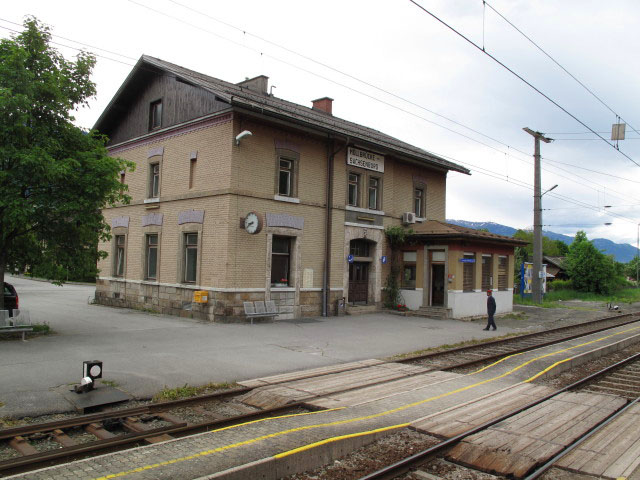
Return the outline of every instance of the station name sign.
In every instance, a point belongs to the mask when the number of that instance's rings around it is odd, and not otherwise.
[[[384,156],[352,147],[349,147],[347,154],[347,164],[353,166],[375,171],[382,173],[384,172]]]

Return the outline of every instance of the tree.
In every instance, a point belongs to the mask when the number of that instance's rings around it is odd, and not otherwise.
[[[514,264],[515,272],[515,281],[518,285],[520,278],[520,268],[523,262],[533,262],[533,232],[526,230],[517,230],[512,237],[529,242],[527,245],[515,248],[515,260]],[[563,257],[567,255],[569,250],[569,246],[560,240],[553,240],[543,235],[543,255],[555,257]]]
[[[579,291],[608,294],[614,289],[616,282],[616,266],[612,258],[603,254],[587,238],[585,232],[579,231],[576,235],[573,242],[569,248],[569,253],[566,260],[567,272],[574,288]]]
[[[638,255],[631,260],[631,261],[626,264],[625,265],[625,270],[624,272],[626,276],[635,280],[638,281],[637,275],[638,271],[638,266],[639,260]]]
[[[75,61],[69,61],[50,46],[50,29],[34,18],[26,18],[23,33],[0,41],[0,280],[4,280],[5,269],[23,268],[27,265],[37,265],[47,277],[59,283],[70,269],[79,268],[107,255],[97,249],[98,239],[109,239],[109,228],[100,212],[104,206],[129,201],[125,186],[118,181],[118,172],[133,168],[132,163],[109,157],[105,146],[106,138],[93,131],[87,132],[73,125],[74,118],[71,112],[87,105],[88,100],[95,95],[95,86],[89,78],[96,61],[93,56],[84,52],[77,55]],[[4,302],[0,295],[0,309]]]

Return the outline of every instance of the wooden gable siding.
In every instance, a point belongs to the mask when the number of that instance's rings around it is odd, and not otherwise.
[[[201,88],[183,82],[170,75],[152,74],[154,75],[146,75],[140,80],[138,93],[127,100],[120,102],[114,107],[121,111],[120,118],[111,123],[114,127],[109,131],[104,132],[110,139],[110,146],[149,133],[149,109],[151,102],[162,100],[162,129],[171,126],[228,108],[229,105],[216,99],[215,95]]]

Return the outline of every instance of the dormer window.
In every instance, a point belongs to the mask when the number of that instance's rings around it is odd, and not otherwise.
[[[149,116],[149,131],[160,128],[162,124],[162,100],[157,100],[150,103]]]

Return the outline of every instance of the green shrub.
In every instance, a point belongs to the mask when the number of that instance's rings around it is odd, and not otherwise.
[[[550,282],[548,282],[547,285],[549,291],[572,290],[573,286],[571,280],[563,280],[557,279]]]

